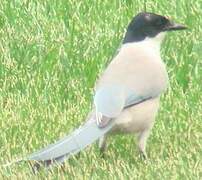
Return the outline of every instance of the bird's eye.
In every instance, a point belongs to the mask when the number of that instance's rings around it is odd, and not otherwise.
[[[165,21],[162,19],[158,19],[155,24],[157,25],[155,26],[161,26],[165,24]]]

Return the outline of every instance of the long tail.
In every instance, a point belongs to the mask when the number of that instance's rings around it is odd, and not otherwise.
[[[27,159],[36,161],[41,162],[45,167],[49,167],[55,165],[59,165],[61,164],[72,155],[76,154],[101,137],[111,129],[113,125],[113,119],[106,128],[99,128],[97,125],[96,121],[89,121],[81,127],[76,130],[69,135],[67,136],[55,143],[50,145],[47,147],[37,152],[30,155]],[[38,171],[38,170],[40,166],[37,162],[33,168],[34,172]]]
[[[30,155],[26,158],[16,162],[27,161],[33,161],[38,162],[40,163],[35,163],[34,169],[33,169],[36,173],[36,169],[38,171],[40,165],[42,164],[46,167],[51,167],[49,166],[61,164],[67,159],[71,156],[79,152],[95,141],[101,137],[106,133],[113,127],[114,122],[112,119],[111,122],[104,128],[99,128],[97,125],[96,120],[89,120],[91,121],[87,121],[84,125],[77,129],[69,135],[63,138],[55,143],[48,146]]]
[[[83,126],[76,130],[68,136],[67,136],[55,143],[50,145],[47,147],[35,153],[31,154],[28,158],[30,160],[40,161],[53,160],[62,156],[67,156],[75,154],[79,152],[85,148],[87,146],[91,144],[102,136],[112,128],[113,124],[112,121],[107,127],[103,128],[99,128],[96,123],[95,121],[91,121],[89,122],[88,122]]]

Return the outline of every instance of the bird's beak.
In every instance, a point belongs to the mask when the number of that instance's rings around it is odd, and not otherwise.
[[[168,22],[168,24],[164,29],[164,31],[170,31],[183,30],[187,29],[188,28],[184,25],[176,23],[171,21],[169,24]]]

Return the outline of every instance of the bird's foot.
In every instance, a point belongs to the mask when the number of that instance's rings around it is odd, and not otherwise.
[[[147,160],[148,158],[147,153],[145,151],[141,151],[140,149],[140,156],[143,160]]]

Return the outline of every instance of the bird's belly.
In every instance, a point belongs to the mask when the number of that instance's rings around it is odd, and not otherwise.
[[[151,127],[152,126],[155,119],[155,116],[158,110],[159,104],[159,98],[154,98],[156,99],[148,100],[140,104],[136,105],[124,110],[120,115],[115,121],[116,122],[114,127],[111,131],[112,134],[117,133],[137,133],[143,131],[143,130]]]

